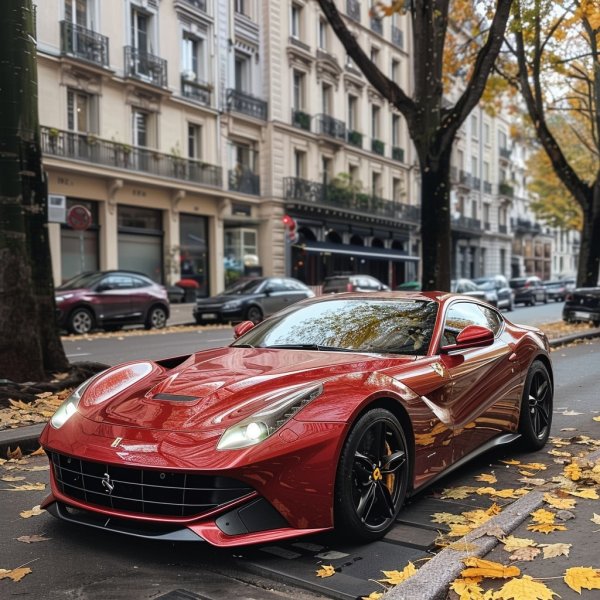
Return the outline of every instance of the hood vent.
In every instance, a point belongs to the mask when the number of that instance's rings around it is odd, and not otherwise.
[[[194,396],[180,395],[176,394],[162,393],[158,393],[152,398],[159,400],[164,400],[178,402],[192,402],[198,400],[198,397]]]

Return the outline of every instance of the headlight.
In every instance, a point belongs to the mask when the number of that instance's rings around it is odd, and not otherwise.
[[[304,388],[286,395],[270,404],[267,408],[262,409],[226,430],[221,437],[217,445],[218,450],[240,449],[257,444],[269,437],[279,429],[307,404],[319,396],[323,390],[323,385],[319,384],[308,388]]]
[[[237,308],[241,306],[242,302],[242,300],[232,300],[234,301],[229,301],[224,304],[222,308],[224,310],[228,310]]]
[[[49,423],[56,429],[61,428],[77,410],[77,407],[84,392],[94,378],[94,377],[87,380],[74,390],[71,394],[60,406],[51,418]]]
[[[64,294],[66,295],[56,296],[55,297],[55,301],[58,303],[70,298],[74,296],[74,294]]]

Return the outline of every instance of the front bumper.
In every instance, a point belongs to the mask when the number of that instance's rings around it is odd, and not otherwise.
[[[570,308],[563,308],[563,320],[567,322],[585,321],[600,322],[600,309],[594,309]]]
[[[241,321],[244,315],[244,311],[241,307],[236,309],[228,310],[217,309],[208,307],[206,308],[196,306],[193,311],[194,320],[209,323],[225,323],[235,321]]]

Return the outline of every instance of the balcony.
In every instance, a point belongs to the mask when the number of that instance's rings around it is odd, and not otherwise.
[[[476,177],[472,177],[471,182],[471,186],[473,190],[479,191],[481,188],[481,182],[480,178]]]
[[[320,134],[339,141],[346,141],[346,127],[345,123],[326,114],[320,114],[315,116],[316,122],[316,133]]]
[[[357,131],[353,130],[348,130],[347,135],[347,140],[349,144],[362,149],[363,147],[363,134]]]
[[[198,81],[194,79],[190,79],[189,73],[183,73],[181,79],[181,92],[184,97],[206,106],[211,106],[211,98],[212,86],[205,82]]]
[[[267,102],[250,94],[234,89],[227,89],[227,110],[241,113],[260,120],[266,121],[267,118],[268,106]]]
[[[134,147],[127,144],[98,138],[92,134],[71,132],[41,126],[41,146],[44,155],[81,161],[104,166],[148,173],[153,175],[187,181],[213,187],[222,187],[222,171],[221,167],[184,157],[161,153],[149,148]]]
[[[383,35],[383,24],[381,18],[371,17],[370,22],[370,27],[372,31],[380,35]]]
[[[504,147],[500,147],[499,150],[499,154],[501,158],[506,160],[509,161],[511,157],[512,151],[511,149]]]
[[[228,173],[228,190],[243,193],[256,196],[260,195],[260,177],[249,168],[242,166],[242,167],[229,170]]]
[[[361,15],[360,4],[359,0],[346,0],[346,14],[352,19],[358,22],[361,20]]]
[[[184,2],[205,13],[207,12],[207,5],[206,0],[184,0]]]
[[[404,149],[400,147],[393,146],[392,149],[392,158],[400,162],[404,162]]]
[[[499,195],[502,195],[511,198],[515,197],[514,196],[514,188],[509,184],[505,182],[501,182],[498,187],[498,191]]]
[[[490,194],[492,193],[492,186],[491,182],[487,181],[484,181],[483,184],[483,188],[485,193]]]
[[[383,156],[385,152],[385,146],[384,142],[378,139],[373,138],[371,141],[371,150],[372,152],[377,154]]]
[[[482,224],[480,220],[475,218],[463,216],[464,215],[454,215],[451,220],[451,229],[458,232],[474,234],[480,234],[482,231]]]
[[[499,224],[498,227],[498,232],[503,234],[507,234],[508,233],[508,229],[506,224]]]
[[[460,184],[466,187],[470,187],[471,185],[471,175],[465,171],[461,169],[459,172],[459,178],[458,180]]]
[[[404,44],[404,40],[403,31],[393,24],[391,27],[391,35],[392,43],[399,48],[403,48]]]
[[[160,87],[167,87],[167,62],[166,60],[131,46],[124,47],[125,69],[125,76],[132,78]]]
[[[68,55],[90,62],[102,67],[109,67],[109,41],[107,37],[93,31],[67,21],[60,21],[61,45],[61,54]]]
[[[420,217],[420,211],[418,207],[384,199],[374,195],[358,192],[330,183],[315,182],[293,177],[288,177],[283,179],[285,200],[290,201],[295,201],[343,210],[358,212],[368,215],[394,219],[398,221],[407,222],[415,225],[419,223]]]
[[[311,116],[307,113],[296,109],[292,109],[292,116],[291,121],[293,126],[307,131],[311,131]]]
[[[521,218],[511,219],[511,223],[513,231],[518,234],[531,234],[533,235],[540,234],[542,231],[541,225],[530,220]]]

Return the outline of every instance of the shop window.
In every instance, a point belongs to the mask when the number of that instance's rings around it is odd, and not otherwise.
[[[180,214],[179,224],[180,230],[180,278],[195,281],[198,287],[194,287],[196,295],[204,297],[209,295],[208,290],[208,254],[207,221],[206,217],[194,215]]]
[[[67,210],[76,205],[83,205],[89,210],[92,216],[92,225],[85,231],[75,231],[67,224],[61,224],[61,279],[65,281],[81,273],[99,270],[98,211],[97,202],[72,198],[67,198]]]

